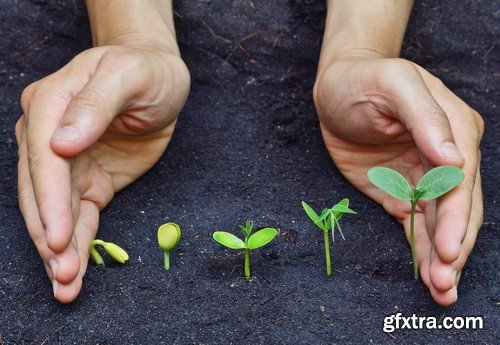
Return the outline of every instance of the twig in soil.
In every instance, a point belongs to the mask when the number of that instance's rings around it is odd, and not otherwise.
[[[350,249],[343,255],[343,259],[353,250],[358,246],[356,245],[354,246]]]
[[[225,58],[223,64],[228,62],[228,61],[236,51],[239,47],[240,48],[243,42],[257,35],[257,32],[255,32],[251,34],[242,38],[238,43],[233,49],[229,55]]]
[[[204,19],[201,19],[202,23],[209,31],[212,35],[214,37],[217,39],[218,39],[227,44],[230,43],[231,43],[231,41],[221,36],[216,34],[213,30],[206,22]]]
[[[389,333],[386,333],[387,335],[394,339],[397,339],[395,336]]]
[[[276,37],[273,42],[273,43],[272,47],[274,48],[283,34],[281,29],[280,28],[280,32]]]
[[[174,16],[176,16],[181,20],[183,20],[183,16],[178,12],[174,10]]]

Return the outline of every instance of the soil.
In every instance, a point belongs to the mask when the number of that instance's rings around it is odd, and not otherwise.
[[[497,214],[499,133],[498,111],[499,31],[499,9],[496,1],[417,1],[403,48],[403,56],[423,65],[484,116],[487,128],[481,147],[485,209],[484,224],[461,279],[458,302],[450,308],[436,306],[423,284],[412,279],[411,255],[400,225],[378,206],[351,186],[339,173],[328,156],[321,137],[311,95],[324,24],[325,8],[323,0],[277,1],[188,0],[175,2],[177,32],[181,50],[192,76],[192,89],[167,152],[152,170],[117,196],[103,212],[98,237],[115,242],[127,249],[132,259],[124,266],[109,262],[105,269],[90,263],[80,297],[70,305],[59,304],[52,296],[52,288],[33,244],[28,237],[16,200],[17,154],[13,127],[21,111],[18,100],[24,86],[60,68],[77,53],[91,46],[88,21],[82,0],[4,0],[0,2],[0,182],[0,343],[203,344],[260,343],[264,344],[409,343],[499,343],[499,239],[494,230],[500,219]],[[358,215],[343,218],[347,241],[336,241],[332,249],[333,277],[325,275],[321,233],[310,224],[299,203],[305,199],[317,208],[330,205],[348,195]],[[242,278],[243,255],[223,249],[210,238],[215,229],[234,230],[247,219],[253,219],[257,226],[276,226],[280,234],[274,242],[252,254],[253,279],[248,283]],[[400,312],[406,316],[484,316],[483,330],[400,330],[388,335],[382,331],[384,316]],[[175,221],[183,228],[183,240],[171,256],[171,269],[167,273],[162,267],[162,254],[156,243],[156,227],[167,221]]]

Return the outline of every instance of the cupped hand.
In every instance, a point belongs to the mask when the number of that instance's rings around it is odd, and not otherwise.
[[[314,99],[324,140],[331,156],[341,173],[358,189],[382,205],[387,212],[403,224],[408,238],[409,234],[410,203],[398,200],[386,194],[369,182],[366,175],[369,168],[376,166],[387,166],[400,172],[415,186],[426,171],[437,165],[453,165],[463,168],[466,178],[459,186],[436,202],[419,203],[415,220],[415,244],[421,276],[435,301],[441,305],[450,305],[457,300],[457,286],[461,271],[473,246],[482,221],[482,195],[479,169],[480,159],[479,144],[483,134],[484,126],[481,116],[445,87],[441,81],[416,64],[402,59],[347,57],[333,62],[319,72],[314,91]]]
[[[30,235],[45,265],[47,273],[53,284],[55,298],[65,303],[73,301],[80,291],[88,260],[88,244],[94,239],[98,225],[99,211],[107,205],[115,193],[130,184],[154,165],[166,149],[173,132],[177,116],[186,100],[190,83],[188,70],[179,56],[157,46],[151,49],[120,46],[105,46],[87,50],[76,57],[59,71],[27,87],[22,94],[21,103],[24,113],[16,125],[16,135],[19,147],[19,169],[18,183],[20,207]]]

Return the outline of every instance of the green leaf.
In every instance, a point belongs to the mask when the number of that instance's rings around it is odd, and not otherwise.
[[[370,182],[390,195],[398,199],[403,200],[408,200],[408,201],[412,199],[412,193],[413,189],[407,181],[401,174],[394,170],[386,167],[374,167],[369,170],[367,174],[368,178]]]
[[[109,255],[117,261],[123,264],[124,263],[129,259],[129,257],[127,253],[124,249],[114,243],[108,242],[104,244],[103,243],[103,247]]]
[[[317,222],[319,217],[317,214],[306,202],[302,201],[302,205],[306,213],[313,222],[315,223]]]
[[[159,227],[157,233],[158,243],[161,249],[165,251],[170,251],[179,243],[181,235],[181,230],[179,226],[174,223],[170,222],[164,224]]]
[[[247,238],[248,238],[252,230],[253,226],[253,221],[247,220],[244,226],[240,226],[240,228],[246,239]]]
[[[277,231],[273,228],[265,228],[256,232],[252,235],[250,236],[248,240],[247,245],[249,249],[255,249],[263,246],[267,244],[273,240],[277,234]]]
[[[324,231],[324,227],[322,223],[319,221],[319,217],[317,213],[306,203],[303,201],[302,200],[302,205],[305,211],[309,217],[317,227]]]
[[[329,209],[324,209],[318,219],[318,222],[325,220],[331,213]]]
[[[338,204],[332,207],[332,212],[337,216],[336,212],[337,213],[344,214],[356,214],[358,213],[354,211],[347,207],[343,205]],[[339,219],[338,216],[337,219]]]
[[[427,172],[421,179],[416,188],[421,192],[419,199],[422,200],[430,200],[435,199],[447,193],[463,181],[465,175],[461,169],[453,166],[439,166]]]
[[[244,243],[241,239],[230,233],[221,231],[217,231],[213,233],[213,237],[215,241],[224,246],[231,249],[242,249],[246,248]]]

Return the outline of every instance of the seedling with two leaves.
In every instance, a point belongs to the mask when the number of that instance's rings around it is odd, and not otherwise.
[[[112,258],[119,262],[123,264],[130,258],[127,253],[124,249],[117,245],[113,243],[104,241],[99,239],[95,239],[89,243],[89,252],[96,264],[104,266],[104,260],[95,247],[96,245],[100,245]]]
[[[162,225],[158,228],[157,235],[159,247],[164,251],[164,266],[165,270],[170,270],[170,251],[177,246],[180,240],[181,236],[181,231],[180,227],[175,223],[169,222]]]
[[[312,221],[319,229],[323,231],[324,236],[325,256],[327,275],[332,275],[330,251],[329,232],[330,230],[332,234],[332,239],[334,242],[335,236],[335,228],[337,228],[344,241],[345,238],[341,228],[339,220],[343,217],[344,214],[355,214],[357,213],[349,208],[349,199],[345,198],[331,208],[324,208],[319,216],[306,202],[302,201],[302,205],[306,213]]]
[[[247,221],[245,225],[240,227],[245,239],[243,240],[228,232],[222,231],[217,231],[213,233],[214,240],[220,244],[230,249],[237,250],[243,249],[245,251],[244,262],[244,268],[245,278],[248,282],[250,278],[250,250],[256,249],[266,245],[274,239],[277,234],[276,228],[263,228],[252,234],[253,225],[253,221]]]
[[[415,248],[414,243],[414,218],[417,205],[420,200],[427,201],[435,199],[447,193],[458,185],[464,178],[464,172],[459,168],[452,166],[441,166],[430,170],[422,177],[416,187],[411,186],[403,175],[392,169],[385,167],[375,167],[370,169],[367,174],[369,180],[376,186],[395,198],[406,201],[410,201],[411,205],[410,224],[410,243],[414,272],[414,278],[418,279],[419,274]]]

